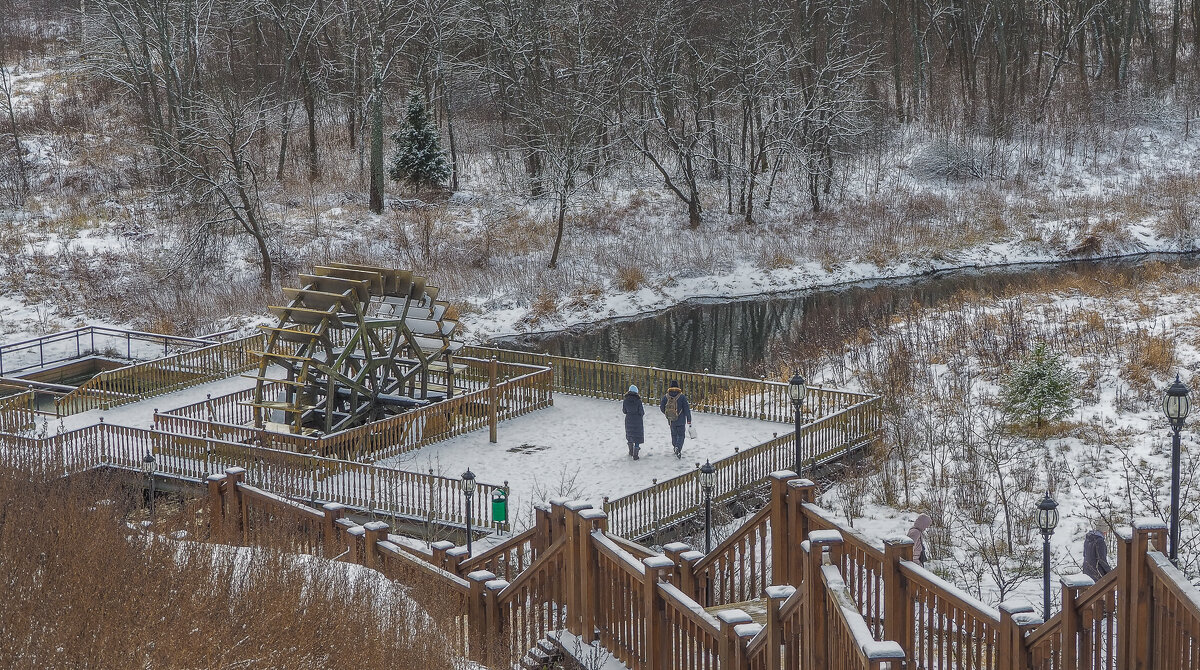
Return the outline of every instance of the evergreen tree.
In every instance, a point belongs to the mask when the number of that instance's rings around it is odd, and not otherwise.
[[[394,181],[404,180],[420,188],[427,186],[439,186],[450,176],[451,170],[444,152],[441,148],[438,132],[418,92],[414,90],[409,98],[404,126],[392,138],[398,145],[389,173]]]
[[[1044,343],[1039,343],[1034,349],[1007,377],[1004,381],[1001,399],[1008,411],[1026,421],[1034,420],[1039,428],[1047,420],[1058,420],[1069,414],[1075,399],[1074,389],[1078,382],[1076,375],[1059,353],[1050,351]]]

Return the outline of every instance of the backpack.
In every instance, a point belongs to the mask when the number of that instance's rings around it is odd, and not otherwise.
[[[665,407],[665,413],[666,417],[670,423],[674,423],[679,418],[678,404],[678,400],[682,395],[682,393],[672,396],[669,395]]]

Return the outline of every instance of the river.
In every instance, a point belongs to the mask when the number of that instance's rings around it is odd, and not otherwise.
[[[898,310],[918,302],[930,308],[966,290],[988,297],[1034,287],[1050,281],[1059,282],[1117,271],[1135,275],[1146,263],[1159,262],[1180,270],[1193,270],[1200,265],[1200,255],[1146,254],[1114,258],[948,270],[920,276],[871,280],[791,292],[732,299],[694,299],[655,313],[576,326],[566,330],[504,338],[494,341],[502,346],[568,356],[674,369],[757,376],[776,352],[809,342],[827,346],[833,341],[853,336],[860,328],[888,319]]]

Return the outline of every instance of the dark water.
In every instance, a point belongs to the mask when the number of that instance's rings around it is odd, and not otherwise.
[[[1172,270],[1193,271],[1200,265],[1200,255],[1149,254],[1119,258],[1008,266],[1000,268],[951,270],[905,279],[868,281],[834,287],[724,301],[694,300],[654,314],[574,327],[565,331],[499,339],[498,345],[568,356],[692,371],[708,370],[715,373],[758,375],[766,361],[795,359],[807,347],[836,347],[863,327],[885,320],[916,302],[930,308],[966,290],[989,296],[1035,287],[1045,282],[1087,278],[1117,272],[1134,277],[1149,262],[1163,263]]]

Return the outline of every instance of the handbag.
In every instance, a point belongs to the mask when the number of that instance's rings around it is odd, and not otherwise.
[[[697,433],[695,427],[689,423],[687,431],[689,438],[693,439],[697,439]]]

